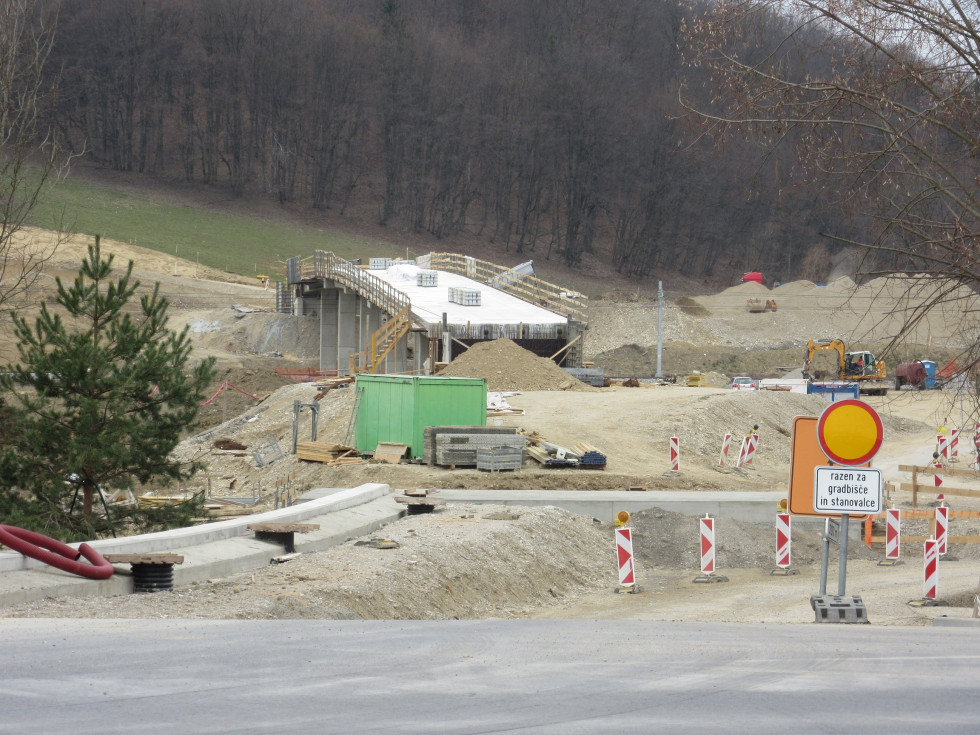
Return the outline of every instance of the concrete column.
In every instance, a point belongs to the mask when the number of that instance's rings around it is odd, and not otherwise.
[[[370,307],[370,301],[358,295],[357,304],[358,351],[363,351],[369,346],[370,340],[370,331],[368,331],[368,314]]]
[[[412,339],[414,347],[413,352],[413,362],[412,369],[415,374],[420,375],[422,374],[424,363],[428,355],[428,342],[427,335],[422,332],[410,332],[408,338]]]
[[[404,373],[408,370],[407,359],[407,347],[409,335],[406,335],[398,340],[392,353],[394,358],[393,363],[393,371],[397,373]]]
[[[337,347],[338,375],[347,375],[349,371],[349,356],[357,350],[358,333],[356,316],[357,296],[351,292],[345,290],[338,291],[337,328]]]
[[[340,375],[337,357],[338,292],[337,288],[324,288],[320,293],[320,371],[337,371]]]

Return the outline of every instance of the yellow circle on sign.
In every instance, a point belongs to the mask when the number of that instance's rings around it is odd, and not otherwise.
[[[869,405],[857,400],[846,400],[833,404],[826,409],[818,421],[817,434],[821,448],[832,461],[847,465],[865,464],[878,452],[883,438],[883,429],[880,417]]]

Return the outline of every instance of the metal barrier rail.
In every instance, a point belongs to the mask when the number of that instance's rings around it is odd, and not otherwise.
[[[317,250],[314,254],[299,261],[298,276],[299,280],[308,281],[329,278],[357,292],[390,314],[396,314],[410,305],[410,301],[405,295],[383,280],[378,278],[366,270],[330,252]]]

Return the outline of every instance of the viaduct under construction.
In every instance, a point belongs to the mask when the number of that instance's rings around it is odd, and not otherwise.
[[[368,266],[341,258],[330,252],[316,251],[312,256],[287,260],[287,283],[277,283],[277,309],[301,317],[319,318],[320,327],[319,369],[326,374],[349,375],[361,372],[432,374],[443,363],[476,342],[507,338],[540,356],[549,357],[566,367],[581,367],[588,308],[587,298],[534,277],[530,262],[510,269],[466,256],[449,253],[431,253],[411,261],[372,257]]]

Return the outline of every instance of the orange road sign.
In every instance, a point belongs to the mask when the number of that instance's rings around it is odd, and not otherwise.
[[[799,416],[794,419],[792,431],[789,486],[788,511],[791,515],[830,518],[840,518],[840,514],[831,514],[817,511],[814,506],[815,468],[827,465],[827,459],[817,437],[818,417]],[[868,518],[870,514],[858,514],[850,513],[849,519],[862,521]]]

